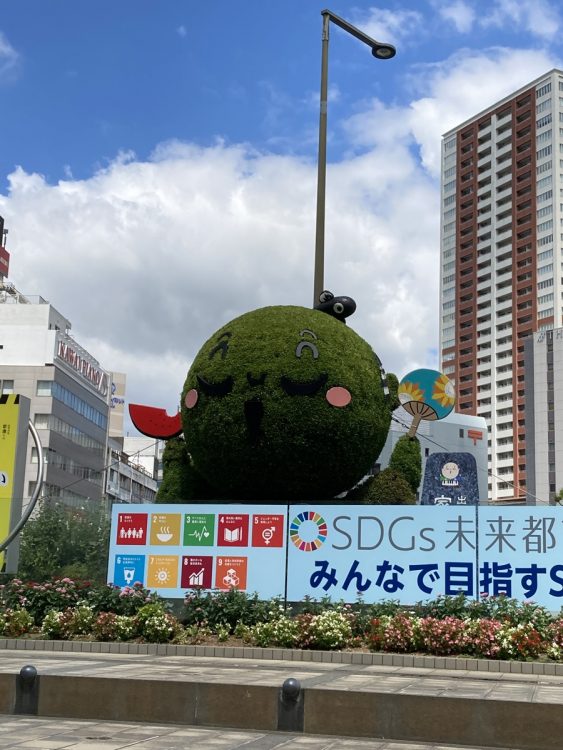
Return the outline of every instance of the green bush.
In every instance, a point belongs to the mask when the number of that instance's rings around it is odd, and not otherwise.
[[[365,504],[384,505],[411,505],[416,503],[416,496],[406,479],[402,475],[392,468],[388,467],[375,476],[369,487],[364,500]]]
[[[41,582],[53,577],[66,578],[77,577],[99,582],[105,581],[109,543],[110,525],[109,520],[102,512],[76,511],[43,501],[35,515],[27,521],[21,535],[20,554],[18,572],[19,578]]]
[[[420,445],[417,438],[404,435],[397,442],[392,452],[388,467],[403,477],[408,483],[413,493],[416,493],[421,482],[422,464]]]
[[[141,583],[136,583],[131,586],[120,587],[113,584],[108,584],[96,586],[92,586],[87,595],[86,600],[96,613],[109,612],[119,615],[135,615],[141,607],[148,603],[156,603],[164,605],[164,602],[158,594],[145,589]]]
[[[265,622],[272,618],[272,611],[279,612],[280,600],[261,601],[256,593],[251,594],[234,589],[227,591],[203,592],[197,589],[185,596],[183,613],[181,619],[184,625],[205,624],[213,630],[221,626],[227,626],[232,634],[239,623],[250,626],[260,622]]]

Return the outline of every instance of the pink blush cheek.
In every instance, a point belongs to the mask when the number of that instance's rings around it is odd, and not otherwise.
[[[196,389],[191,389],[186,395],[184,400],[185,406],[189,409],[194,408],[197,403],[198,399],[198,393]]]
[[[336,407],[342,408],[347,406],[352,401],[352,397],[349,391],[343,387],[331,387],[326,394],[326,398],[329,404]]]

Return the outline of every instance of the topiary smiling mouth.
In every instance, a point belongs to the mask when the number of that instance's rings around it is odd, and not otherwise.
[[[298,395],[313,396],[328,382],[328,373],[322,373],[316,380],[302,382],[294,380],[286,376],[281,376],[280,383],[282,388],[286,394],[291,396]]]

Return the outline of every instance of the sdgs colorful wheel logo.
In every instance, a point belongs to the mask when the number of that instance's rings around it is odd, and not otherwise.
[[[325,520],[321,515],[314,511],[304,511],[295,516],[290,525],[289,531],[291,540],[296,547],[301,551],[307,552],[314,551],[320,548],[326,540],[328,531],[327,525]]]

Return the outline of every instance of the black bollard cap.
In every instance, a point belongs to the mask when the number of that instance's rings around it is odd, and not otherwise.
[[[298,679],[293,678],[289,678],[284,681],[282,688],[282,693],[284,698],[294,701],[298,699],[301,688],[301,685]]]
[[[22,680],[25,684],[32,684],[37,676],[37,670],[34,666],[30,665],[26,665],[20,669],[20,676]]]

